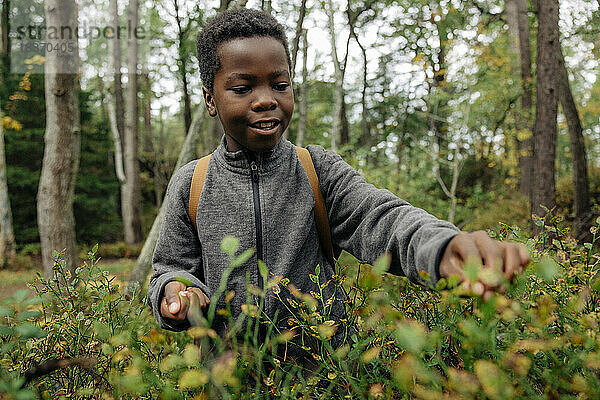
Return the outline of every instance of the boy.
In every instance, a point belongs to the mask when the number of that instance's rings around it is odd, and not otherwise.
[[[294,105],[290,68],[290,56],[283,28],[270,16],[255,10],[237,9],[221,13],[211,20],[199,35],[197,44],[205,104],[211,117],[218,116],[226,134],[211,158],[198,205],[195,228],[188,214],[190,184],[197,161],[191,162],[175,173],[169,185],[167,210],[153,258],[154,273],[150,281],[148,300],[161,327],[178,331],[190,327],[187,320],[188,302],[181,299],[188,296],[205,308],[217,288],[230,258],[220,250],[220,242],[227,234],[239,238],[241,250],[256,248],[254,256],[229,276],[227,289],[236,291],[230,306],[235,319],[246,300],[246,276],[255,286],[264,287],[256,260],[265,261],[271,275],[283,276],[303,292],[315,289],[309,277],[317,264],[321,265],[321,282],[328,281],[334,274],[333,267],[321,251],[313,212],[314,198],[308,178],[293,145],[281,137],[291,119]],[[516,245],[494,241],[484,232],[462,233],[450,223],[438,219],[398,198],[388,191],[370,185],[338,155],[311,144],[308,148],[318,176],[329,219],[332,239],[336,253],[344,249],[360,259],[371,263],[383,253],[391,254],[390,272],[419,281],[418,269],[427,270],[433,282],[456,273],[462,277],[462,263],[470,258],[481,260],[484,267],[501,269],[508,280],[521,271],[530,260],[526,250]],[[271,318],[277,315],[280,321],[287,315],[283,306],[268,290],[263,311]],[[478,282],[469,290],[485,298],[497,289]],[[333,312],[335,318],[342,319],[344,294],[337,294]],[[220,334],[227,328],[221,319],[212,325]],[[176,279],[178,277],[193,283],[188,287]],[[225,308],[222,298],[217,308]]]

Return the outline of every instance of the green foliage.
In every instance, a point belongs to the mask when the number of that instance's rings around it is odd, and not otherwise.
[[[13,218],[13,229],[17,243],[24,244],[39,242],[39,235],[37,226],[36,199],[43,156],[45,124],[43,101],[43,75],[32,75],[29,79],[28,90],[23,91],[5,106],[6,113],[22,125],[22,130],[6,129],[5,134],[5,147],[7,167],[7,179]],[[115,176],[111,158],[112,144],[108,130],[108,123],[92,118],[90,92],[80,92],[80,106],[82,130],[80,163],[75,192],[74,207],[77,239],[81,242],[90,243],[97,241],[116,241],[121,235],[120,219],[117,213],[117,203],[119,187]],[[13,91],[17,91],[17,83],[13,83]],[[15,79],[23,77],[15,75]]]
[[[535,221],[544,227],[540,238],[526,239],[517,227],[505,225],[493,235],[498,239],[526,241],[534,259],[531,266],[508,287],[506,294],[497,294],[487,301],[465,295],[454,278],[440,281],[436,289],[428,289],[384,273],[390,261],[381,258],[372,268],[343,253],[338,262],[339,273],[325,283],[318,265],[310,276],[315,288],[294,288],[285,278],[270,276],[265,285],[268,294],[250,285],[248,289],[261,301],[241,306],[245,325],[231,320],[229,303],[234,296],[223,287],[215,296],[225,295],[225,309],[210,308],[206,315],[192,308],[190,318],[194,326],[183,334],[157,330],[148,309],[126,299],[108,274],[97,266],[94,249],[73,278],[64,272],[60,255],[54,267],[55,277],[49,280],[38,277],[32,285],[37,296],[22,290],[0,304],[0,393],[17,398],[174,398],[372,398],[553,398],[570,397],[597,398],[600,394],[600,338],[597,333],[600,316],[600,257],[591,250],[600,236],[597,225],[592,231],[593,241],[580,247],[561,225],[561,218],[551,216]],[[287,330],[278,330],[261,310],[266,295],[284,303],[290,312]],[[343,289],[348,293],[347,318],[337,321],[330,317],[336,291]],[[307,364],[281,358],[281,349],[297,345],[300,336],[308,358]],[[229,316],[233,329],[221,338],[209,325],[215,314]],[[236,255],[238,244],[230,237],[221,246],[233,258],[229,273],[247,256],[246,251]],[[24,376],[53,362],[59,367],[23,386]],[[489,272],[472,268],[472,279],[489,279]],[[258,340],[258,327],[266,322],[266,339]]]
[[[91,94],[87,92],[80,92],[80,101],[82,130],[80,163],[76,183],[74,203],[74,214],[76,222],[76,233],[77,241],[81,243],[108,242],[116,242],[122,235],[122,229],[120,217],[117,213],[120,187],[115,174],[112,159],[112,142],[107,122],[92,118],[91,109]]]

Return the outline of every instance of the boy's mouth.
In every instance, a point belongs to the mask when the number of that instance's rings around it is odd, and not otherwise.
[[[279,126],[280,122],[281,121],[275,120],[269,120],[267,121],[259,121],[249,125],[250,127],[255,129],[261,132],[262,133],[272,133],[270,132]]]

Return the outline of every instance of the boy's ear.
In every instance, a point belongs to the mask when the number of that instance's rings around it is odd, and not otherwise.
[[[203,95],[206,107],[210,116],[214,118],[217,114],[217,111],[212,93],[204,86],[203,85],[202,92],[203,90]]]

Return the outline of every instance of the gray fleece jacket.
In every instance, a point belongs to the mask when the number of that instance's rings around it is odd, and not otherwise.
[[[217,291],[222,275],[230,260],[220,248],[221,239],[230,234],[240,240],[240,251],[250,248],[256,249],[254,256],[242,266],[234,269],[228,280],[227,289],[236,293],[230,305],[235,318],[246,301],[246,275],[250,276],[250,283],[260,287],[263,283],[257,267],[257,257],[265,262],[271,275],[283,276],[303,292],[315,291],[316,285],[309,277],[317,264],[321,265],[321,283],[327,281],[335,274],[321,250],[313,212],[314,198],[308,178],[298,158],[294,145],[283,138],[270,152],[253,155],[244,151],[228,152],[224,139],[211,158],[198,206],[196,231],[188,214],[190,184],[197,160],[189,163],[175,173],[168,187],[167,208],[153,258],[154,273],[149,283],[148,300],[161,327],[173,330],[186,329],[189,325],[166,319],[160,315],[160,305],[165,285],[180,276],[202,289],[209,298]],[[418,270],[426,270],[435,282],[439,279],[438,267],[442,251],[458,229],[397,197],[387,190],[377,188],[370,184],[338,155],[317,145],[308,145],[328,212],[334,251],[346,250],[358,258],[371,263],[384,253],[391,253],[390,272],[419,282]],[[278,315],[280,320],[287,314],[280,302],[268,291],[265,301],[265,312],[271,317]],[[337,319],[343,316],[343,301],[332,312]],[[215,329],[221,333],[226,327],[217,320]],[[346,294],[337,292],[338,299],[343,300]]]

